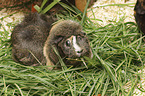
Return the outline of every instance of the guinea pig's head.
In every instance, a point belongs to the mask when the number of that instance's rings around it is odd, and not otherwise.
[[[80,32],[80,34],[76,35],[72,35],[68,37],[63,37],[63,39],[59,42],[57,46],[58,50],[62,51],[59,53],[62,53],[66,56],[64,57],[70,58],[74,58],[72,59],[82,57],[84,56],[91,57],[92,54],[88,39],[85,34],[86,33]]]
[[[49,37],[53,37],[53,41],[52,42],[54,42],[60,52],[58,53],[64,54],[62,55],[68,58],[76,58],[85,56],[90,57],[91,57],[92,54],[91,49],[89,43],[89,41],[86,35],[87,34],[83,32],[82,29],[81,25],[77,22],[69,20],[65,20],[55,25],[54,26],[50,32],[51,33],[54,35]],[[50,43],[52,44],[54,43]]]
[[[66,58],[75,59],[86,56],[88,57],[92,57],[92,52],[89,43],[89,41],[86,35],[82,30],[82,28],[80,24],[74,21],[68,20],[64,20],[54,25],[51,29],[48,37],[45,43],[44,50],[44,54],[47,60],[47,64],[48,65],[50,65],[50,64],[48,61],[52,61],[53,63],[51,65],[55,65],[54,63],[56,63],[58,62],[58,59],[52,47],[50,46],[55,46],[59,53],[62,58]]]

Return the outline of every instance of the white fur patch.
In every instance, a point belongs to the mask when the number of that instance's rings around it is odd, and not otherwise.
[[[76,36],[73,36],[73,46],[76,52],[77,54],[77,52],[82,50],[80,46],[78,45],[76,40]]]

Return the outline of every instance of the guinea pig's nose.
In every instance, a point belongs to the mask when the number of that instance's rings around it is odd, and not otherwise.
[[[82,49],[78,51],[76,52],[78,53],[82,53],[83,51],[83,49]]]

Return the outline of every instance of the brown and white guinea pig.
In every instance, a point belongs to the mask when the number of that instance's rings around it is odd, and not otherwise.
[[[53,27],[52,25],[56,20],[57,19],[50,17],[52,16],[41,15],[37,13],[34,13],[27,16],[26,16],[22,23],[17,25],[14,29],[12,33],[11,40],[12,38],[12,53],[13,59],[17,62],[19,62],[25,65],[30,65],[34,66],[42,64],[43,65],[48,65],[52,66],[57,64],[60,62],[59,61],[58,57],[54,51],[54,47],[58,51],[61,57],[66,65],[73,65],[75,66],[80,64],[82,62],[76,61],[73,62],[67,59],[68,58],[76,59],[84,56],[91,57],[92,54],[88,39],[85,34],[82,30],[82,28],[80,24],[74,21],[70,20],[66,20],[56,23]]]
[[[55,47],[58,51],[61,57],[61,58],[65,58],[64,61],[67,65],[73,65],[75,66],[80,64],[80,62],[78,61],[71,61],[66,59],[66,58],[70,58],[74,59],[79,58],[85,56],[90,57],[92,56],[92,52],[89,43],[88,38],[87,38],[85,33],[82,30],[82,28],[80,24],[74,21],[70,20],[65,20],[58,23],[51,28],[49,35],[45,43],[44,48],[44,56],[45,56],[47,61],[46,65],[53,65],[57,63],[59,61],[57,56],[53,50],[53,47]]]

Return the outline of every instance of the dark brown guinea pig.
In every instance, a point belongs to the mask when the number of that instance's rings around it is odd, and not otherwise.
[[[76,22],[71,20],[67,20],[61,21],[57,23],[52,27],[52,24],[56,21],[54,18],[47,16],[35,13],[33,14],[28,15],[30,16],[26,16],[23,22],[15,27],[12,33],[12,53],[13,59],[17,62],[19,62],[25,65],[32,65],[34,66],[42,64],[43,65],[53,66],[60,63],[58,57],[54,51],[53,47],[57,49],[61,57],[66,65],[72,65],[76,66],[77,65],[81,65],[81,61],[73,61],[66,59],[69,58],[76,59],[85,56],[90,57],[92,56],[92,52],[89,43],[88,38],[87,38],[85,33],[83,32],[80,24]],[[50,70],[53,67],[49,67]]]
[[[134,13],[135,19],[139,28],[140,28],[144,35],[145,35],[145,0],[137,0],[134,10]]]
[[[52,26],[52,23],[56,21],[54,18],[45,15],[41,15],[37,13],[32,13],[28,15],[27,15],[21,23],[16,26],[15,27],[13,31],[11,36],[12,44],[12,55],[13,59],[17,62],[19,62],[25,65],[39,65],[38,60],[39,60],[43,65],[46,62],[44,57],[43,54],[43,49],[44,43],[46,40],[49,34],[49,32]],[[36,58],[38,59],[37,61]],[[31,54],[32,53],[34,54]]]
[[[79,58],[85,56],[90,57],[92,56],[92,52],[89,43],[88,38],[87,38],[85,33],[82,30],[82,28],[80,24],[74,21],[70,20],[65,20],[58,23],[51,28],[49,35],[45,43],[44,48],[44,56],[45,56],[47,61],[46,65],[54,65],[59,61],[57,56],[53,50],[52,46],[53,47],[57,49],[61,57],[61,58],[65,58],[63,59],[65,63],[65,64],[70,65],[75,65],[73,66],[80,65],[81,62],[77,61],[71,61],[66,59],[66,58],[70,58],[74,59]]]

